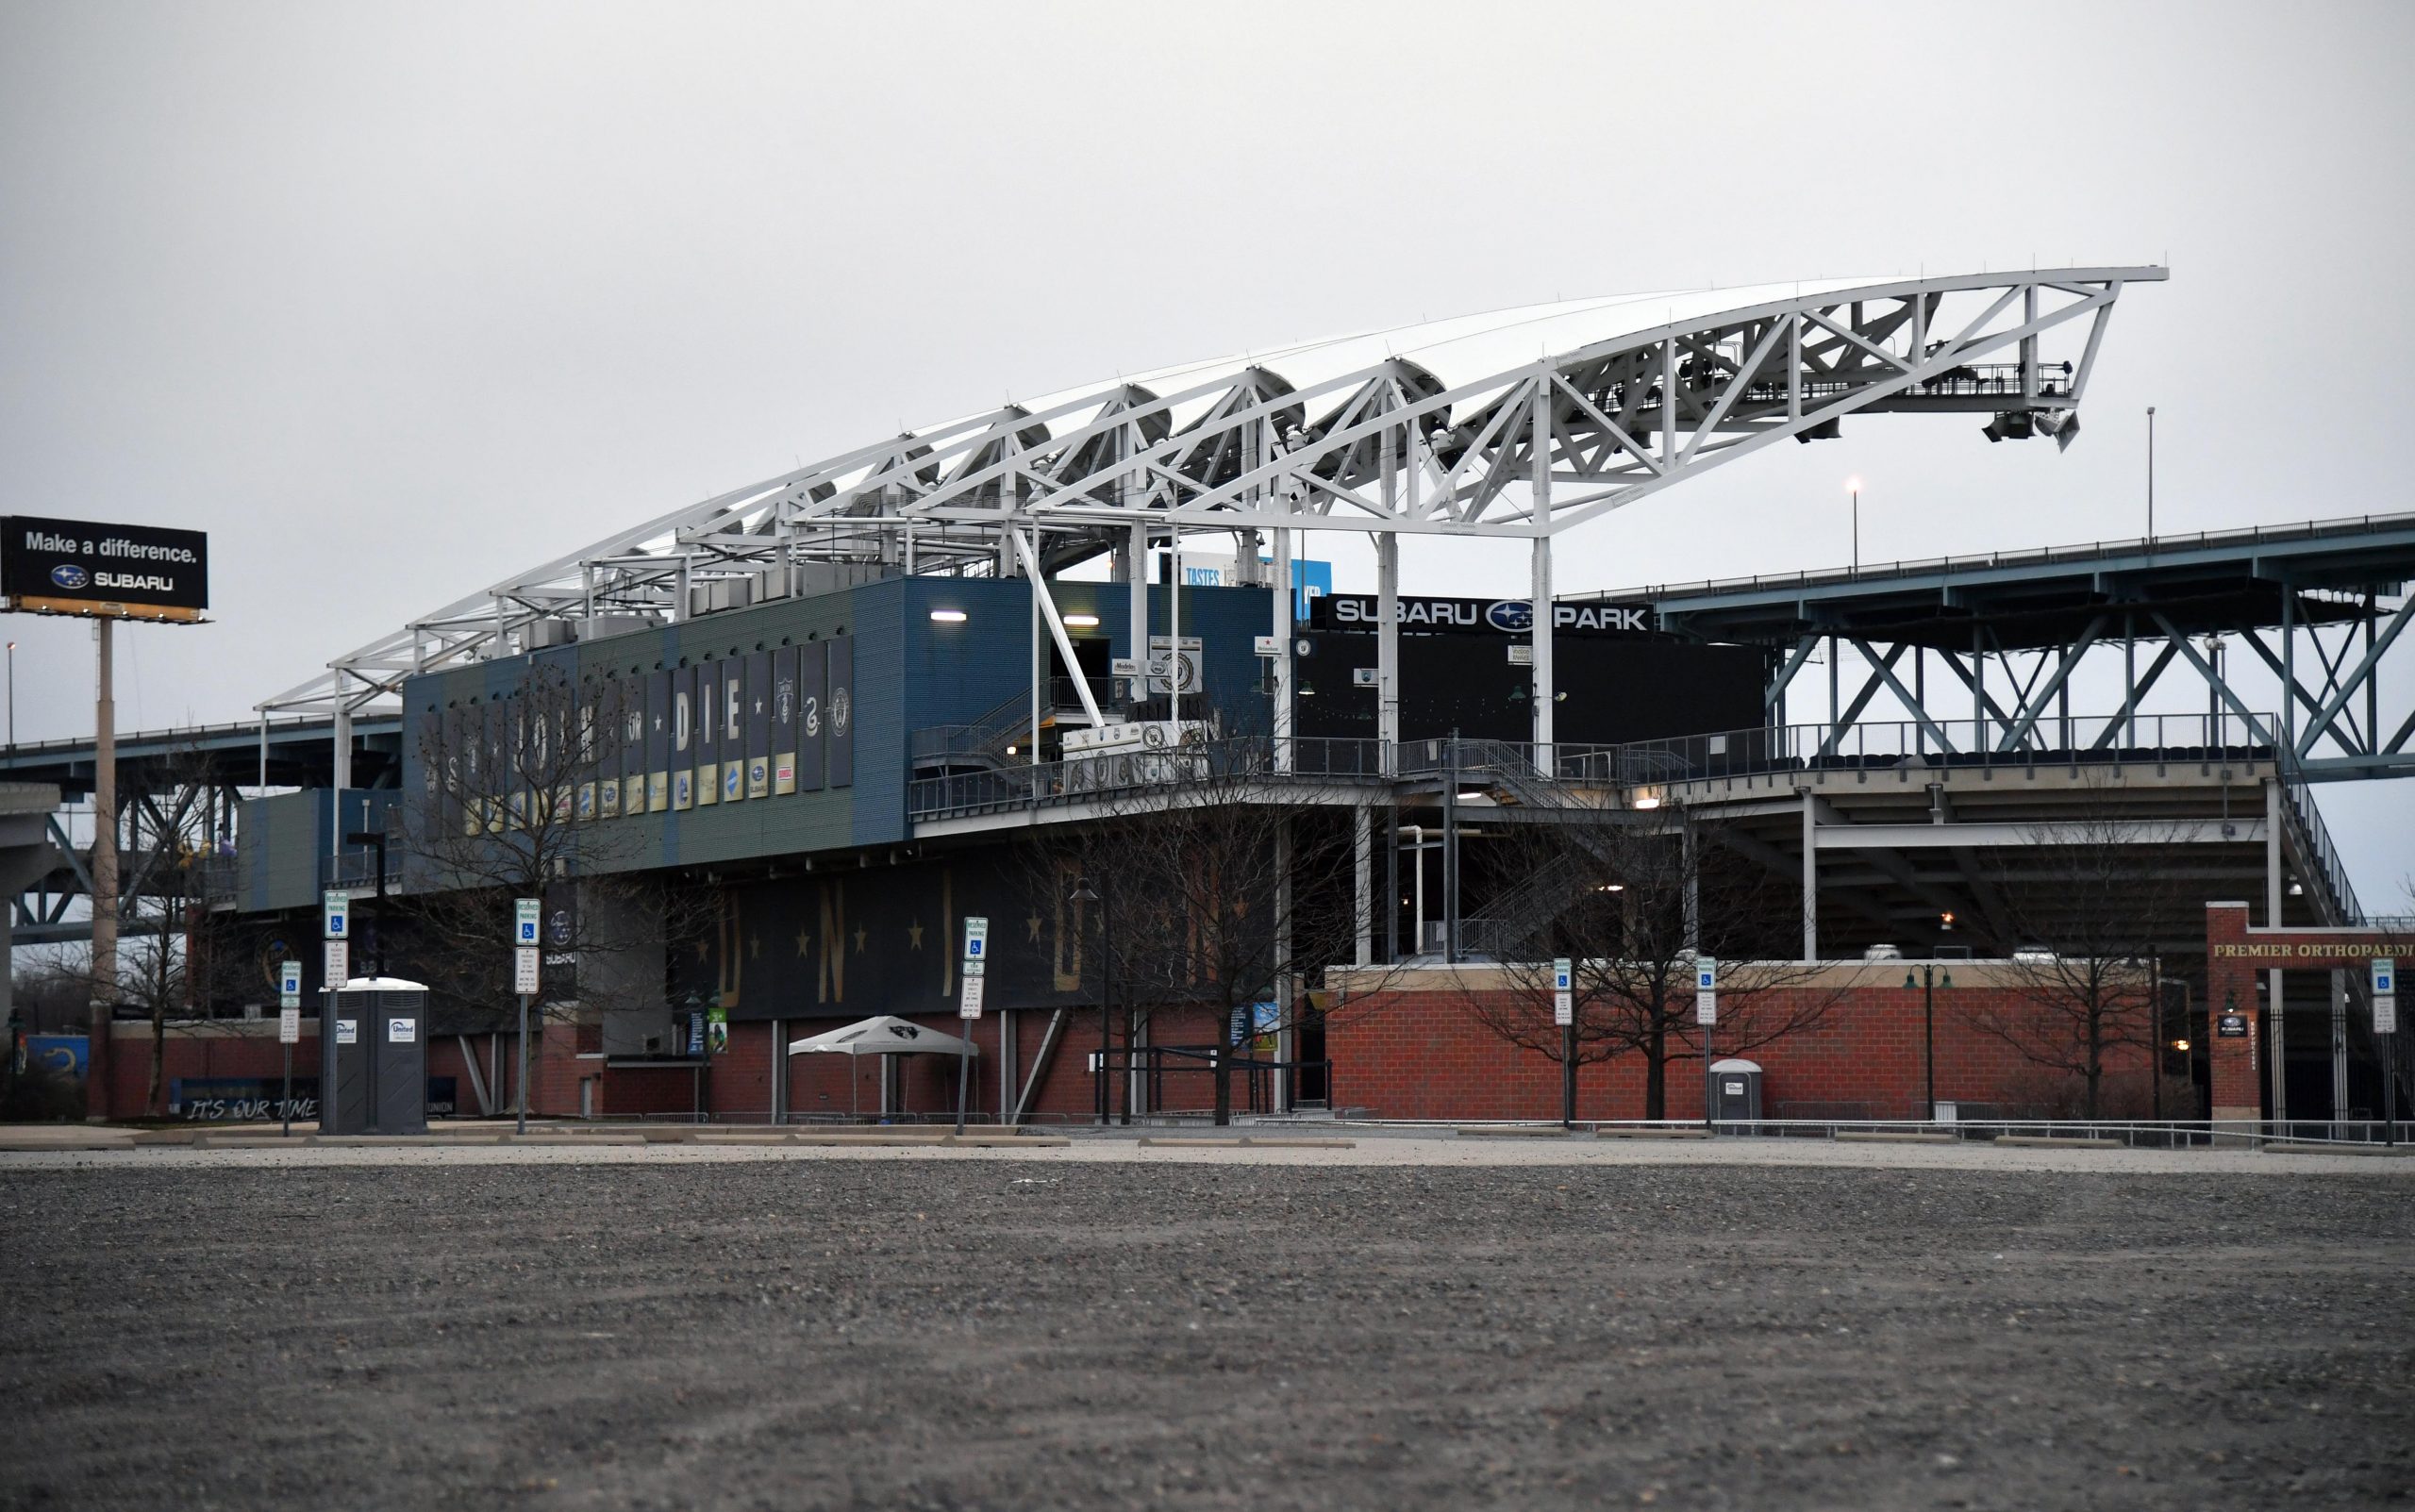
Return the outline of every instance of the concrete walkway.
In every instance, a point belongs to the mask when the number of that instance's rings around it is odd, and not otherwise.
[[[2092,1171],[2127,1174],[2336,1174],[2415,1179],[2415,1159],[2365,1155],[2218,1149],[2158,1151],[2089,1145],[1848,1142],[1817,1138],[1602,1139],[1539,1130],[1531,1137],[1490,1131],[1485,1137],[1338,1127],[1324,1139],[1273,1142],[1258,1129],[1252,1143],[1226,1142],[1199,1130],[1054,1131],[1046,1136],[1002,1137],[995,1129],[959,1147],[941,1129],[848,1130],[706,1128],[646,1131],[657,1138],[633,1141],[629,1130],[534,1128],[527,1143],[498,1142],[493,1125],[420,1139],[328,1143],[275,1138],[274,1131],[215,1131],[214,1147],[117,1139],[99,1149],[93,1136],[128,1133],[58,1128],[35,1138],[15,1128],[0,1134],[0,1172],[64,1169],[126,1169],[683,1164],[797,1160],[1001,1160],[1041,1163],[1220,1164],[1358,1167],[1588,1167],[1753,1166],[2006,1171]]]

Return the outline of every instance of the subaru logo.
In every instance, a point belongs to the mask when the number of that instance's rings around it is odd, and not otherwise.
[[[1486,619],[1494,628],[1507,632],[1524,632],[1532,629],[1533,618],[1530,605],[1521,601],[1504,601],[1491,604],[1486,610]]]
[[[73,563],[63,563],[54,567],[49,573],[51,581],[59,588],[71,590],[82,590],[90,584],[90,575],[84,568]]]

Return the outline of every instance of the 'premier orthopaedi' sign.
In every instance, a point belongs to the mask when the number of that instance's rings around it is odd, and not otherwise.
[[[207,536],[203,532],[18,516],[0,520],[0,591],[12,610],[89,616],[186,621],[198,620],[208,606]]]

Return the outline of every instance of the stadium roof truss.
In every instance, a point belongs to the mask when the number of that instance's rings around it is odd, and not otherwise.
[[[1778,441],[1829,438],[1848,413],[1989,413],[1990,439],[2049,436],[2067,446],[2113,307],[2126,283],[2164,279],[2165,269],[2143,265],[1896,279],[1848,279],[1574,300],[1380,330],[1118,379],[911,431],[662,515],[503,580],[333,661],[327,673],[263,702],[260,709],[349,711],[394,698],[407,676],[525,650],[533,622],[635,615],[665,622],[688,617],[697,585],[751,577],[774,595],[802,590],[815,563],[864,573],[986,576],[1059,571],[1086,558],[1188,532],[1274,533],[1278,562],[1293,529],[1477,536],[1539,540],[1538,590],[1548,590],[1548,538]]]

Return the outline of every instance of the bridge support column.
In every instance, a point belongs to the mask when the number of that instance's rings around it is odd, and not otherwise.
[[[2348,1118],[2350,1102],[2347,1025],[2349,993],[2348,972],[2335,968],[2330,973],[2331,997],[2332,1116],[2336,1125]]]
[[[331,739],[331,787],[339,795],[352,786],[354,733],[350,709],[339,707],[333,717]],[[336,838],[341,845],[341,834]]]
[[[1808,787],[1799,789],[1802,805],[1801,840],[1802,844],[1801,899],[1803,914],[1803,960],[1807,963],[1819,960],[1817,856],[1817,798]]]

